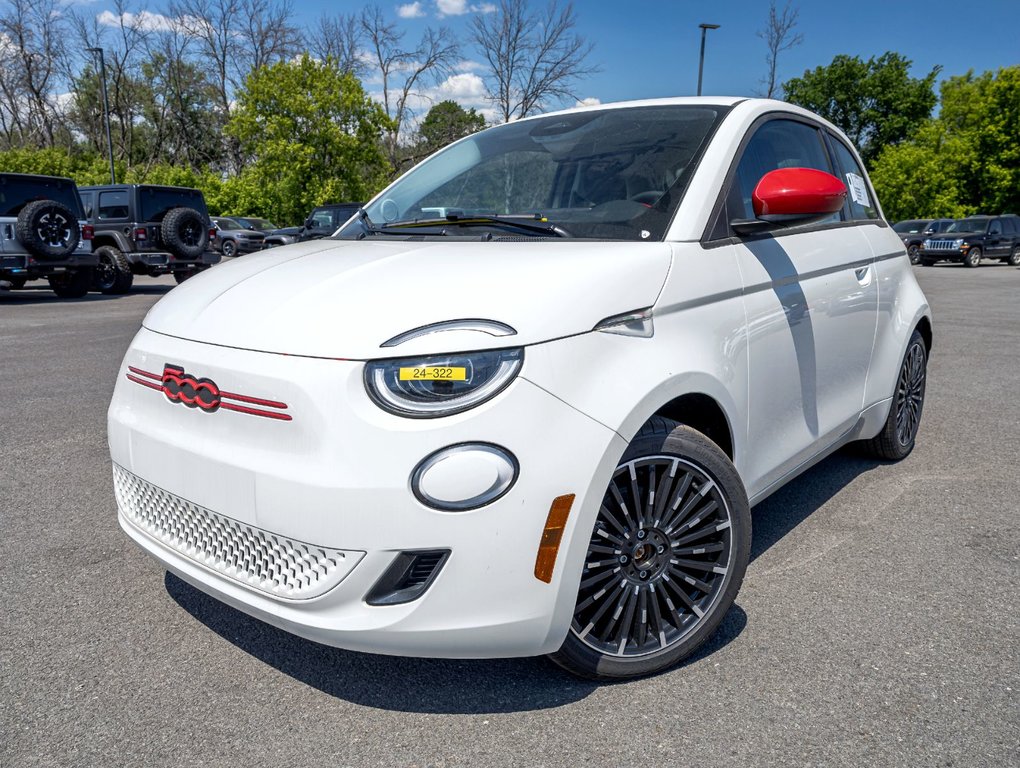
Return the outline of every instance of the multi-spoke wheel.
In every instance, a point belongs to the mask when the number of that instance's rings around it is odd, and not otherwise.
[[[912,265],[916,265],[921,262],[921,257],[919,245],[915,244],[911,244],[907,250],[909,260]]]
[[[970,248],[963,261],[964,265],[969,268],[974,268],[979,267],[983,256],[981,248],[975,246]]]
[[[898,460],[907,456],[914,447],[923,409],[926,387],[927,348],[921,334],[915,330],[910,339],[898,377],[889,415],[881,432],[873,439],[864,441],[863,446],[868,453],[883,459]]]
[[[747,565],[750,543],[750,513],[742,482],[724,452],[699,432],[656,417],[638,434],[617,467],[602,502],[588,546],[570,632],[553,660],[578,675],[595,678],[624,678],[652,673],[671,666],[694,651],[715,629],[732,604]]]

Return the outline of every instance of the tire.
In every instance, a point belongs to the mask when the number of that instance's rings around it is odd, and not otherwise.
[[[982,255],[982,250],[978,247],[971,247],[963,260],[964,265],[969,268],[976,268],[980,266]]]
[[[164,245],[177,256],[189,259],[198,259],[207,248],[209,237],[208,227],[203,216],[195,209],[183,207],[170,209],[161,223],[161,235]]]
[[[1010,255],[1006,260],[1009,265],[1014,266],[1020,266],[1020,245],[1016,245],[1013,249]]]
[[[233,240],[225,240],[222,245],[222,252],[223,256],[228,257],[232,257],[236,256],[237,251],[237,247]]]
[[[180,284],[199,273],[205,270],[208,267],[192,267],[185,270],[176,271],[173,273],[176,283]]]
[[[729,610],[740,587],[750,555],[751,519],[745,488],[732,463],[717,445],[696,430],[656,416],[639,432],[625,452],[607,491],[589,543],[571,627],[561,648],[549,658],[578,677],[603,680],[624,679],[655,673],[672,666],[695,651],[716,629]]]
[[[73,271],[50,276],[48,280],[50,287],[58,297],[65,299],[75,299],[85,297],[91,289],[94,280],[92,268],[80,268]]]
[[[908,247],[907,252],[909,260],[912,265],[916,265],[921,262],[920,250],[918,245],[914,244]]]
[[[897,461],[909,455],[914,447],[923,409],[926,387],[927,350],[922,336],[916,329],[911,335],[897,381],[890,412],[881,432],[874,438],[862,442],[861,446],[866,454],[879,459]]]
[[[129,262],[121,251],[111,246],[102,246],[94,250],[99,260],[99,265],[94,270],[94,278],[93,289],[107,295],[118,295],[127,293],[131,289],[133,282],[133,276]]]
[[[27,280],[25,277],[8,277],[4,278],[10,285],[12,290],[18,290],[23,289],[27,282]]]
[[[71,210],[59,202],[48,200],[30,202],[22,209],[17,218],[15,228],[16,238],[28,251],[41,260],[63,260],[73,254],[80,241],[80,231],[77,218]]]

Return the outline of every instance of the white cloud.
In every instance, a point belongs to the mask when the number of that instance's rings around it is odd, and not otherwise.
[[[469,60],[463,60],[454,66],[455,71],[460,72],[472,72],[481,70],[485,68],[484,64],[480,62]]]
[[[589,97],[582,99],[578,100],[575,105],[577,107],[593,106],[600,105],[601,103],[600,99],[596,97]]]
[[[400,18],[410,19],[422,17],[426,15],[421,2],[414,2],[398,6],[397,13]]]
[[[452,99],[463,105],[467,102],[469,106],[485,100],[485,84],[479,76],[473,73],[461,73],[449,77],[435,89],[436,95],[441,96],[439,100]]]
[[[470,12],[477,13],[490,13],[494,12],[498,9],[494,4],[486,2],[478,4],[470,4],[465,0],[436,0],[437,13],[440,17],[447,16],[456,16],[463,15]]]
[[[183,19],[178,19],[161,14],[143,10],[138,13],[127,11],[120,14],[116,14],[108,10],[104,10],[96,16],[99,24],[112,27],[124,27],[146,31],[170,31],[179,30],[183,27],[182,23]]]

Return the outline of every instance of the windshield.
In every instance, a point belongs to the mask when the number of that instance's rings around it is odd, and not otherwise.
[[[662,239],[692,175],[696,160],[727,109],[719,106],[661,105],[585,111],[517,121],[477,133],[429,158],[391,186],[365,210],[372,224],[393,233],[442,234],[447,221],[501,230],[491,217],[522,217],[519,221],[547,221],[562,236],[635,240]],[[414,221],[438,220],[437,229],[402,229]],[[357,218],[341,235],[357,235],[365,230]],[[539,227],[512,232],[513,236],[544,234]]]
[[[11,175],[3,174],[0,178],[0,216],[17,216],[25,205],[31,202],[42,200],[53,200],[67,206],[77,218],[83,218],[83,210],[74,182],[64,178]]]
[[[929,222],[928,220],[912,220],[899,222],[893,225],[893,230],[899,233],[917,233],[923,230]]]
[[[245,217],[237,217],[236,220],[245,228],[261,231],[277,230],[277,226],[271,222],[267,220],[259,218]]]
[[[988,218],[973,218],[960,220],[953,223],[945,230],[947,233],[958,232],[981,232],[985,230],[990,219]]]

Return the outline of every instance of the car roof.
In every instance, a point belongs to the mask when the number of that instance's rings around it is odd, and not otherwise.
[[[176,191],[199,192],[201,195],[201,190],[196,188],[177,186],[150,184],[106,184],[104,185],[91,185],[78,187],[79,189],[86,190],[105,190],[116,189],[139,188],[144,188],[163,189]]]
[[[75,184],[72,178],[65,177],[61,177],[42,174],[30,174],[1,171],[0,176],[5,177],[14,177],[18,179],[38,179],[55,180]]]

